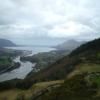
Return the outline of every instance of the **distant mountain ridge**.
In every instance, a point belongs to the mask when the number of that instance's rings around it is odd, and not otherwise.
[[[0,39],[0,47],[5,47],[9,46],[10,47],[15,46],[17,45],[12,42],[12,41],[5,39]]]
[[[71,50],[71,51],[75,49],[81,45],[87,42],[83,41],[77,41],[73,39],[66,41],[65,42],[61,44],[56,46],[56,48],[63,50]]]

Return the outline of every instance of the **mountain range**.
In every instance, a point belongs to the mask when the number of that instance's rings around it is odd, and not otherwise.
[[[7,47],[16,46],[16,43],[15,45],[12,41],[5,39],[0,39],[0,47],[5,47],[9,46]]]
[[[75,49],[81,45],[87,42],[85,41],[79,41],[72,39],[73,40],[68,40],[63,43],[56,46],[54,46],[58,49],[63,50],[70,50],[71,51]]]

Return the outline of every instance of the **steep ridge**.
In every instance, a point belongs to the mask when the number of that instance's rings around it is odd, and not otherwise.
[[[76,49],[69,55],[73,56],[78,55],[82,54],[80,55],[88,53],[91,52],[89,53],[95,52],[99,52],[100,48],[99,44],[100,46],[100,38],[98,39],[96,39],[87,43],[82,45]],[[84,56],[86,56],[85,54]]]

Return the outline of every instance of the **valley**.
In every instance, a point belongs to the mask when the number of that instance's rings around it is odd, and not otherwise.
[[[22,47],[16,46],[18,47],[6,47],[5,49],[6,54],[8,52],[6,50],[9,50],[9,53],[13,53],[13,50],[15,52],[14,56],[12,56],[12,61],[17,64],[19,64],[19,65],[17,68],[14,64],[14,67],[11,67],[9,64],[10,68],[9,71],[7,65],[5,69],[6,70],[4,70],[0,73],[4,72],[6,73],[1,74],[0,77],[0,82],[13,79],[18,79],[16,78],[20,79],[24,79],[27,75],[28,74],[33,70],[35,72],[36,72],[39,70],[34,67],[36,64],[36,62],[31,63],[31,62],[27,60],[28,61],[21,61],[20,58],[23,57],[30,57],[32,55],[36,54],[40,52],[48,52],[55,49],[48,47],[30,47],[26,46]],[[16,55],[15,55],[18,50],[20,52]],[[10,56],[11,58],[11,55],[9,55]]]
[[[5,99],[10,100],[56,100],[66,100],[66,98],[69,98],[69,100],[73,100],[73,98],[76,100],[99,100],[100,96],[99,97],[100,89],[100,59],[99,55],[100,53],[100,49],[99,45],[100,43],[100,39],[95,39],[95,40],[88,42],[78,47],[74,50],[73,51],[63,50],[54,50],[48,49],[52,51],[46,51],[46,49],[44,49],[45,51],[42,50],[42,52],[36,52],[32,51],[32,54],[29,53],[26,57],[24,52],[24,56],[19,56],[22,58],[17,58],[15,61],[22,63],[23,63],[27,66],[26,67],[24,66],[21,68],[29,69],[29,65],[25,64],[29,62],[30,62],[34,64],[35,62],[37,64],[33,67],[31,64],[31,69],[29,73],[27,73],[26,77],[22,78],[14,78],[11,80],[10,80],[3,82],[0,83],[0,98],[1,100]],[[3,59],[6,63],[5,64],[9,62],[5,61],[8,59]],[[18,73],[17,71],[18,75],[21,75]],[[22,69],[23,71],[25,70],[23,69]],[[10,95],[13,94],[12,96]]]
[[[100,12],[100,0],[0,0],[0,100],[100,100]]]

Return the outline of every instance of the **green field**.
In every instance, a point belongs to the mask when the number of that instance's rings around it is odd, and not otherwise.
[[[9,57],[4,56],[0,57],[0,65],[7,65],[11,64],[12,61],[11,61],[10,57]]]
[[[100,75],[96,73],[89,75],[88,80],[89,78],[89,81],[97,84],[100,89]]]
[[[0,71],[6,70],[7,69],[13,65],[15,63],[13,63],[11,58],[7,56],[1,56],[0,59]]]
[[[82,72],[91,72],[89,73],[94,72],[100,72],[100,65],[99,64],[95,64],[87,63],[89,64],[85,63],[87,64],[81,64],[77,67],[79,71],[80,70]]]
[[[91,72],[97,73],[95,72],[100,72],[100,64],[86,63],[82,63],[78,65],[77,65],[74,71],[69,74],[68,76],[69,78],[77,74],[88,73],[93,73]]]

